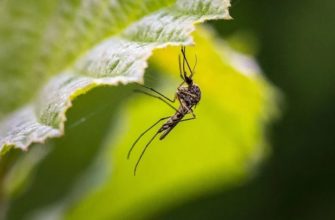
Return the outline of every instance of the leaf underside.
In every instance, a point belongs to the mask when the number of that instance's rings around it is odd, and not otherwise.
[[[138,3],[131,1],[78,1],[57,3],[57,1],[45,3],[41,0],[33,4],[23,3],[16,9],[11,1],[3,1],[2,6],[3,18],[0,22],[1,41],[6,43],[1,45],[0,52],[1,75],[0,88],[0,153],[4,155],[12,146],[26,151],[31,143],[43,142],[48,138],[61,136],[64,132],[65,114],[70,107],[73,99],[97,86],[125,84],[133,82],[141,82],[148,59],[155,48],[161,48],[171,45],[188,45],[193,43],[190,33],[194,30],[194,24],[200,22],[211,19],[229,19],[229,0],[204,0],[152,1],[148,0]],[[41,21],[39,15],[33,12],[41,8],[46,18]]]

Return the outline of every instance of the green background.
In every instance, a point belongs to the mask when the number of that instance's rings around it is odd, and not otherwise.
[[[232,2],[231,14],[234,20],[224,23],[214,22],[214,26],[220,31],[223,37],[228,37],[233,41],[238,38],[244,38],[257,43],[256,54],[261,65],[267,77],[282,91],[284,99],[281,105],[282,109],[282,118],[272,125],[270,133],[270,142],[273,150],[271,156],[263,164],[257,175],[247,183],[211,196],[207,196],[176,209],[170,210],[153,219],[277,219],[335,219],[335,111],[335,67],[334,63],[335,41],[335,2],[331,0],[318,1],[312,0],[299,1],[239,0]]]
[[[293,219],[335,219],[335,170],[334,132],[335,94],[334,54],[335,48],[335,16],[333,10],[335,3],[330,0],[319,2],[314,0],[298,1],[238,0],[232,2],[231,14],[235,20],[211,22],[212,26],[237,49],[255,55],[267,77],[282,92],[281,107],[282,115],[267,131],[271,150],[256,173],[252,173],[250,178],[228,184],[220,189],[200,194],[180,203],[176,202],[170,208],[154,214],[150,219]],[[121,115],[125,115],[125,104],[122,99],[131,95],[133,87],[127,86],[120,88],[98,88],[74,101],[74,107],[68,111],[68,120],[64,138],[49,140],[45,146],[34,145],[28,153],[12,150],[5,160],[24,155],[23,165],[28,164],[21,173],[23,182],[18,174],[18,182],[9,182],[7,191],[12,198],[8,212],[9,219],[21,219],[29,211],[44,207],[47,217],[58,209],[48,210],[45,206],[62,201],[63,204],[71,203],[71,198],[77,198],[73,190],[78,182],[86,182],[76,191],[84,191],[100,184],[105,181],[107,171],[102,161],[106,148],[97,149],[95,145],[104,146],[106,133],[113,130],[128,118],[117,118]],[[163,83],[154,75],[155,69],[149,69],[146,75],[148,81],[155,85]],[[147,164],[157,164],[157,160],[146,158]],[[132,137],[138,133],[137,129],[128,135]],[[85,178],[86,171],[95,174]],[[153,204],[144,204],[148,207],[157,205],[160,201]],[[119,134],[117,133],[107,139],[112,140]],[[38,169],[32,164],[39,162]],[[70,200],[61,201],[70,195]],[[45,156],[45,151],[53,152]],[[164,150],[157,147],[156,152]],[[194,131],[197,127],[190,125]],[[121,198],[124,192],[119,192]],[[133,210],[129,210],[130,217]],[[129,166],[128,172],[133,168]]]

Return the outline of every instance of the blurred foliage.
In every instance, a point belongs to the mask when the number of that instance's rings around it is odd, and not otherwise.
[[[335,89],[334,59],[335,43],[335,15],[333,11],[335,4],[334,0],[317,1],[311,0],[301,1],[237,0],[232,2],[231,14],[234,20],[224,24],[217,22],[213,24],[220,32],[222,37],[229,39],[244,38],[241,34],[246,33],[258,41],[256,51],[258,59],[268,78],[282,91],[284,98],[282,105],[283,111],[281,119],[272,127],[269,138],[272,146],[272,153],[258,173],[252,180],[246,183],[213,195],[208,195],[172,210],[167,210],[164,214],[160,213],[153,219],[230,219],[234,220],[251,219],[296,219],[313,220],[317,219],[330,220],[335,219],[335,175],[334,171],[335,163],[335,140],[334,136],[335,118]]]
[[[136,191],[134,195],[122,188],[122,181],[128,181],[123,172],[128,172],[130,178],[136,156],[130,161],[122,160],[134,138],[155,119],[171,112],[167,107],[148,97],[133,96],[126,104],[122,97],[117,102],[115,94],[130,96],[133,87],[111,88],[99,88],[75,100],[74,107],[69,110],[65,136],[57,140],[48,141],[43,147],[35,145],[33,149],[41,147],[51,149],[49,154],[40,162],[38,167],[31,167],[27,176],[21,175],[16,183],[20,190],[16,192],[9,185],[5,187],[12,198],[9,213],[12,219],[21,219],[28,216],[43,219],[66,212],[69,218],[84,217],[93,207],[97,207],[95,214],[100,216],[117,215],[112,203],[107,202],[114,192],[108,184],[120,187],[117,193],[121,208],[131,207],[125,213],[117,213],[121,217],[138,216],[159,219],[334,219],[335,194],[333,188],[335,181],[334,175],[335,151],[334,127],[335,97],[333,86],[335,82],[333,55],[335,48],[334,0],[319,2],[311,0],[303,1],[267,1],[263,0],[247,1],[233,1],[232,13],[234,20],[224,24],[217,22],[213,24],[234,48],[257,56],[268,77],[283,91],[285,96],[284,115],[280,122],[273,126],[270,138],[273,151],[262,168],[256,172],[252,172],[253,165],[247,164],[243,173],[237,172],[241,165],[222,168],[222,176],[232,178],[221,180],[212,177],[213,182],[220,181],[218,185],[198,191],[187,197],[180,192],[202,188],[203,178],[188,185],[164,191],[171,199],[149,192],[145,198],[125,204],[131,198],[140,198],[141,193],[150,191],[145,185],[155,184],[156,175],[170,175],[175,170],[175,164],[182,168],[174,173],[181,175],[185,165],[189,163],[193,156],[197,159],[194,172],[199,172],[200,164],[210,162],[202,158],[210,159],[207,154],[229,151],[223,158],[228,162],[234,156],[233,152],[242,154],[246,148],[240,148],[230,151],[225,148],[213,152],[214,145],[190,145],[185,142],[188,134],[193,134],[191,141],[207,142],[206,136],[218,138],[207,131],[205,119],[216,122],[212,115],[219,112],[212,107],[209,112],[206,106],[215,107],[220,104],[212,101],[212,96],[205,96],[196,110],[199,118],[195,121],[179,125],[163,142],[154,142],[140,166],[138,176],[124,185],[134,187],[131,192]],[[176,64],[176,52],[157,52],[156,57],[164,56],[164,62],[152,60],[146,81],[170,95],[177,80],[170,75],[156,75],[151,72],[172,72],[176,75],[175,65],[169,65],[171,61]],[[203,88],[204,93],[212,94],[217,82],[213,78],[200,79],[206,71],[200,63],[207,58],[201,57],[195,78]],[[27,154],[22,152],[11,152],[5,159],[7,165],[17,157],[28,158]],[[18,165],[8,177],[8,182],[16,176],[16,172],[21,172]],[[204,45],[197,38],[196,50],[199,57],[198,47]],[[184,150],[188,150],[187,158],[179,156]],[[141,178],[151,178],[150,181],[138,183]],[[198,158],[199,152],[207,157]],[[105,202],[100,208],[99,199]],[[114,174],[119,176],[119,180],[113,178]],[[6,167],[1,165],[0,173]],[[193,178],[191,173],[185,179]],[[215,98],[222,103],[226,100]],[[78,147],[86,150],[78,152]],[[181,164],[175,160],[186,161]],[[185,178],[179,176],[178,182]],[[132,108],[139,108],[138,113]],[[173,53],[172,57],[164,55]],[[140,210],[144,206],[149,209]],[[205,83],[210,79],[215,81]],[[253,161],[259,162],[259,157]]]

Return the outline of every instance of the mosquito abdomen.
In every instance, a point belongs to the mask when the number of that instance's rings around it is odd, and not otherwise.
[[[176,112],[176,114],[171,117],[170,118],[165,124],[163,124],[159,131],[159,132],[163,132],[159,139],[161,140],[165,138],[168,134],[181,120],[184,116],[186,114],[184,114],[180,112]]]
[[[164,131],[160,137],[159,138],[160,140],[164,139],[167,135],[169,132],[170,134],[170,132],[173,128],[174,127],[170,127],[165,130]]]

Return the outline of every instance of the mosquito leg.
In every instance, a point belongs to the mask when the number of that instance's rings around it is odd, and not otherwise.
[[[192,78],[192,77],[195,72],[195,68],[197,64],[197,57],[195,54],[195,63],[193,67],[192,73],[190,77]]]
[[[196,116],[193,111],[192,109],[188,109],[188,110],[192,115],[195,120]]]
[[[183,91],[183,93],[184,93],[195,98],[196,96],[196,95],[186,91]]]
[[[142,158],[148,147],[155,138],[160,132],[156,132],[156,133],[150,140],[146,145],[141,154],[134,168],[134,176],[136,176],[136,172],[139,164]],[[148,129],[144,132],[141,135],[135,142],[133,146],[132,147],[129,152],[128,157],[129,159],[129,155],[132,149],[136,143],[141,137],[142,136],[149,130],[157,124],[162,120],[169,118],[170,117],[166,117],[161,119]],[[194,117],[190,118],[181,120],[180,122],[183,122],[192,120],[196,119],[196,115],[192,112],[192,116]]]
[[[182,67],[183,71],[184,79],[186,79],[187,77],[185,67],[185,57],[183,57]],[[182,50],[183,52],[183,47]],[[186,80],[184,80],[184,81],[185,81]]]
[[[181,122],[193,120],[197,119],[196,118],[195,116],[194,118],[195,115],[191,118],[185,119],[184,119],[179,122]]]
[[[154,139],[159,133],[160,132],[156,132],[156,133],[150,140],[146,145],[141,154],[138,160],[137,161],[137,162],[134,168],[134,177],[136,174],[137,168],[142,158],[148,147]]]
[[[136,144],[141,138],[144,134],[145,134],[160,122],[163,120],[170,118],[170,116],[166,117],[160,119],[146,130],[136,139],[129,151],[127,157],[128,160],[130,156],[132,151]]]
[[[185,82],[184,80],[177,88],[178,91],[181,86],[182,88],[182,86]]]
[[[175,96],[173,99],[171,99],[169,98],[156,90],[150,87],[148,87],[144,85],[138,84],[145,88],[150,90],[154,92],[167,100],[173,103],[175,102],[176,98]]]
[[[183,80],[184,82],[185,80],[182,74],[181,60],[180,54],[179,56],[178,54],[178,58],[179,70],[180,76]]]
[[[186,107],[186,108],[188,111],[188,113],[192,114],[193,118],[196,118],[196,116],[191,108]]]
[[[162,97],[151,94],[144,91],[135,89],[134,92],[138,92],[152,97],[155,98],[156,98],[162,101],[168,105],[176,111],[178,111],[178,109],[176,108],[164,99]]]
[[[135,166],[134,171],[134,177],[136,174],[137,168],[142,158],[148,147],[155,138],[160,132],[156,132],[156,133],[150,140],[146,145],[141,154]],[[191,118],[181,120],[180,122],[188,121],[196,119],[196,117],[193,113],[193,117]],[[157,124],[159,121],[156,123]]]
[[[187,112],[187,113],[191,113],[194,118],[196,118],[196,116],[193,112],[192,108],[189,108],[183,104],[183,101],[182,103],[180,99],[178,96],[178,101],[179,101],[181,106],[188,111]]]
[[[179,110],[175,107],[162,98],[162,97],[151,94],[144,91],[135,89],[134,92],[138,92],[144,94],[145,94],[154,98],[156,98],[164,102],[172,108],[177,112],[181,113],[180,110]]]
[[[196,119],[196,115],[194,113],[192,109],[187,109],[190,111],[187,113],[192,114],[192,118],[184,119],[180,121],[185,121],[189,120]]]

